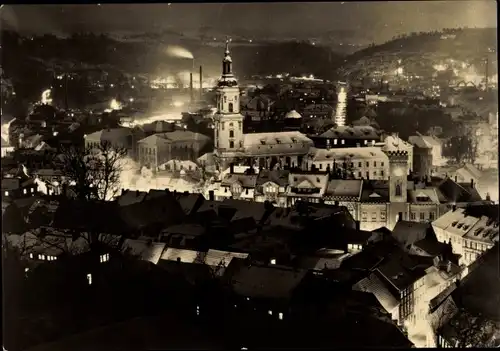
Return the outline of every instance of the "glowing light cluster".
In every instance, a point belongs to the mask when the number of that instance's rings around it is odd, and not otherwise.
[[[42,92],[41,100],[41,103],[44,104],[51,105],[52,103],[52,99],[51,95],[52,93],[51,89],[48,89]]]
[[[194,59],[194,55],[188,50],[187,49],[180,46],[168,46],[166,50],[167,55],[168,55],[172,57],[190,59]]]
[[[346,88],[344,87],[340,87],[340,89],[337,95],[338,97],[337,108],[336,106],[335,123],[339,126],[344,126],[345,124],[346,112],[347,99],[347,95]]]
[[[112,99],[110,103],[110,109],[113,110],[121,110],[122,108],[122,104],[118,101],[116,99]]]

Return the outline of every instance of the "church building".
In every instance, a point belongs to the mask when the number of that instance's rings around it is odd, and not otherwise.
[[[227,42],[222,67],[222,75],[218,82],[216,90],[217,104],[217,112],[214,116],[215,129],[214,134],[214,157],[220,170],[226,169],[231,163],[251,165],[268,169],[273,168],[286,168],[301,167],[303,158],[313,145],[313,141],[303,134],[297,131],[289,131],[274,133],[243,133],[243,125],[244,117],[240,112],[240,90],[232,69],[232,60],[229,49],[229,42]]]

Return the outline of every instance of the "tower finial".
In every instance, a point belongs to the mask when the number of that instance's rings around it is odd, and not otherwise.
[[[226,41],[225,54],[228,55],[230,54],[229,47],[230,38],[228,37],[226,37]]]

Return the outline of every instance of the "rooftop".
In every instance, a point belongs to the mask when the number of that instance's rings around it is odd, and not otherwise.
[[[328,150],[326,149],[318,149],[314,148],[310,150],[309,154],[313,161],[334,161],[340,162],[344,160],[370,160],[374,159],[378,160],[382,159],[388,162],[388,157],[380,148],[376,147],[356,147],[352,148],[333,148]]]
[[[380,131],[378,131],[374,128],[370,126],[335,126],[319,136],[325,138],[359,139],[376,140],[377,142],[380,138]]]

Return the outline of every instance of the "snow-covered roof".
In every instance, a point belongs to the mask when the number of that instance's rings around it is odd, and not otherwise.
[[[280,156],[294,154],[292,155],[301,154],[306,154],[313,145],[313,141],[303,134],[295,131],[286,131],[288,132],[270,133],[258,133],[244,134],[244,146],[245,152],[248,156],[271,155],[276,155]]]
[[[335,148],[327,150],[328,149],[311,149],[309,153],[312,157],[313,161],[331,161],[335,160],[339,162],[344,159],[356,160],[363,159],[375,159],[379,160],[382,159],[388,161],[388,157],[380,148],[376,147],[356,147],[354,148]]]
[[[365,139],[380,140],[380,132],[371,126],[336,126],[331,128],[319,136],[326,138],[332,138],[355,139]]]
[[[303,117],[295,110],[291,110],[285,115],[285,119],[299,119]]]
[[[328,175],[324,174],[293,173],[289,173],[289,186],[286,193],[290,196],[296,195],[295,191],[298,189],[310,190],[311,189],[318,189],[317,192],[310,193],[297,195],[297,196],[318,197],[322,197],[326,190],[328,183]]]
[[[385,151],[392,151],[407,150],[414,147],[411,144],[398,137],[397,135],[388,135],[385,140],[384,143],[385,143],[384,148]]]

